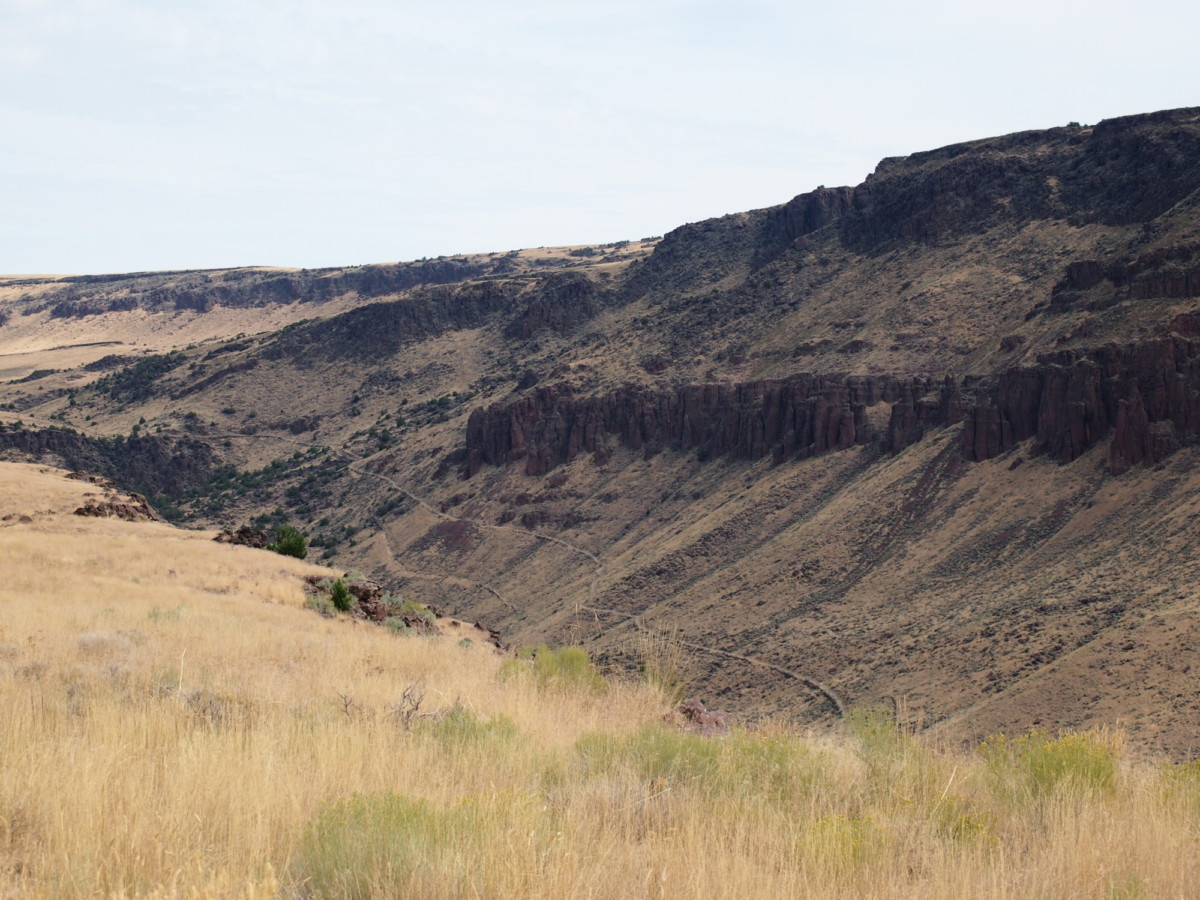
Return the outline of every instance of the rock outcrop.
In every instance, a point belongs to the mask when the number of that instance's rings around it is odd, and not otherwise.
[[[853,208],[854,188],[850,187],[821,188],[799,195],[788,202],[769,210],[762,224],[753,266],[758,269],[788,248],[803,249],[808,246],[808,236],[844,217]]]
[[[1078,260],[1069,264],[1063,277],[1054,287],[1051,302],[1054,308],[1080,307],[1095,309],[1113,305],[1124,300],[1180,299],[1200,296],[1200,245],[1186,244],[1158,249],[1149,253],[1107,261],[1091,259]]]
[[[231,529],[223,530],[213,539],[217,542],[250,547],[254,549],[265,549],[268,543],[268,536],[266,531],[252,528],[246,524],[235,530]]]
[[[754,460],[772,452],[779,458],[815,455],[869,441],[874,437],[865,410],[894,388],[890,379],[799,376],[785,380],[753,382],[735,385],[717,384],[689,385],[666,393],[631,385],[601,396],[577,397],[567,385],[548,386],[513,403],[473,411],[467,425],[467,471],[473,475],[484,463],[496,465],[524,459],[526,473],[538,476],[586,451],[605,455],[610,435],[629,448],[653,454],[669,447],[684,452],[700,448],[705,455],[725,455]]]
[[[734,718],[728,712],[717,710],[710,710],[698,699],[690,698],[681,702],[676,712],[683,721],[683,729],[690,733],[709,737],[725,735],[729,733]]]
[[[1008,221],[1065,219],[1074,224],[1129,225],[1151,221],[1200,188],[1200,109],[1188,108],[1110,119],[1088,128],[1076,125],[974,141],[882,161],[873,174],[854,190],[851,210],[840,218],[839,225],[844,246],[860,252],[873,252],[896,242],[941,243]]]
[[[980,385],[964,416],[963,453],[968,460],[990,459],[1032,437],[1034,453],[1046,454],[1064,463],[1075,459],[1111,434],[1109,470],[1116,475],[1136,464],[1160,462],[1181,445],[1200,442],[1200,342],[1179,336],[1141,344],[1102,347],[1091,351],[1066,351],[1039,358],[1037,366],[1012,369]]]
[[[333,317],[285,329],[265,350],[264,356],[269,359],[285,358],[302,359],[313,354],[328,358],[347,358],[365,362],[376,361],[396,353],[404,344],[450,330],[475,327],[483,323],[489,316],[511,310],[521,292],[522,285],[506,281],[486,281],[416,291],[403,299],[373,303]]]
[[[140,494],[122,491],[114,481],[100,476],[71,471],[66,477],[72,480],[83,481],[101,488],[104,492],[101,498],[89,497],[83,505],[74,511],[74,515],[86,517],[109,518],[117,518],[131,522],[144,521],[161,522],[166,521],[152,507],[145,497]]]
[[[595,315],[599,308],[598,292],[593,281],[582,273],[564,273],[546,277],[533,292],[532,297],[525,307],[505,329],[504,333],[507,338],[527,339],[544,330],[550,330],[559,334],[567,334]]]
[[[1045,355],[1034,366],[1014,367],[994,377],[955,378],[801,375],[782,380],[691,385],[664,392],[631,385],[600,396],[578,396],[566,385],[547,386],[512,403],[474,411],[468,422],[466,438],[467,476],[484,466],[523,461],[526,474],[541,475],[587,451],[606,460],[610,437],[628,448],[652,454],[666,449],[750,459],[773,455],[775,461],[812,456],[874,442],[883,450],[900,451],[935,429],[962,424],[962,456],[974,462],[993,458],[1032,438],[1032,452],[1070,463],[1111,434],[1110,471],[1117,475],[1136,464],[1160,462],[1181,445],[1200,442],[1200,341],[1179,334],[1159,341]],[[868,409],[887,403],[887,429],[876,426],[883,416],[868,414]]]

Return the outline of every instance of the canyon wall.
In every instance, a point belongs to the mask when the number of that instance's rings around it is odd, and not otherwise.
[[[1109,470],[1116,475],[1137,464],[1160,462],[1182,445],[1200,442],[1200,341],[1177,334],[1157,341],[1045,355],[1031,366],[1013,368],[994,376],[958,379],[922,377],[799,375],[785,379],[729,384],[697,384],[662,390],[629,385],[601,395],[579,396],[568,385],[549,385],[511,402],[473,411],[466,432],[467,475],[473,475],[485,465],[502,465],[523,460],[526,474],[541,475],[587,451],[603,463],[610,451],[610,440],[649,454],[666,450],[757,459],[770,455],[777,461],[819,455],[859,444],[876,444],[883,451],[897,452],[922,439],[929,431],[962,423],[962,454],[971,462],[995,458],[1032,437],[1034,453],[1069,463],[1102,440],[1110,437]]]

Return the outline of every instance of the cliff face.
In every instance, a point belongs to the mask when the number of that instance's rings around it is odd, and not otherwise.
[[[807,237],[844,217],[853,207],[855,189],[850,187],[822,188],[799,195],[787,203],[769,210],[761,227],[761,232],[755,254],[754,267],[758,268],[777,257],[780,253],[790,248],[803,249],[807,244]]]
[[[467,474],[474,475],[484,464],[499,465],[525,459],[525,473],[538,476],[586,451],[605,459],[610,437],[627,447],[652,454],[666,449],[752,459],[773,455],[776,461],[814,456],[868,442],[895,453],[918,441],[932,430],[962,423],[962,455],[971,462],[993,458],[1034,437],[1033,452],[1068,463],[1111,435],[1110,471],[1118,475],[1134,464],[1159,462],[1182,445],[1200,443],[1200,341],[1177,335],[1160,341],[1084,352],[1067,351],[1040,359],[1037,365],[1011,369],[995,377],[963,379],[809,376],[734,384],[691,385],[664,392],[630,385],[600,396],[579,397],[567,385],[549,386],[512,403],[473,411],[466,432]]]
[[[453,330],[478,327],[494,317],[509,320],[502,330],[506,338],[521,340],[546,330],[566,335],[596,314],[601,305],[601,292],[590,278],[580,273],[558,273],[524,280],[491,280],[418,289],[401,299],[370,304],[330,318],[300,325],[277,339],[267,353],[268,358],[315,352],[325,356],[373,360],[389,357],[404,344]]]
[[[1200,296],[1200,244],[1184,244],[1156,249],[1148,253],[1121,257],[1114,260],[1083,259],[1070,263],[1064,276],[1054,287],[1051,302],[1055,308],[1078,306],[1094,309],[1113,305],[1124,300],[1180,299]]]
[[[1086,353],[1066,352],[1043,359],[1037,366],[1006,371],[980,392],[980,398],[966,411],[963,436],[964,455],[971,460],[990,459],[1028,438],[1035,438],[1034,451],[1068,463],[1111,434],[1109,471],[1118,475],[1137,463],[1159,463],[1182,445],[1200,442],[1200,343],[1180,335],[1149,343],[1101,348]]]
[[[544,330],[549,330],[559,334],[567,334],[596,314],[599,309],[599,292],[589,277],[579,273],[566,273],[547,277],[537,289],[525,307],[504,329],[505,336],[514,339],[527,339]]]
[[[936,243],[1006,221],[1064,219],[1076,225],[1096,223],[1115,227],[1151,221],[1200,188],[1200,130],[1197,126],[1198,109],[1191,108],[1107,120],[1090,129],[1077,126],[1021,133],[951,146],[899,159],[884,160],[870,177],[854,191],[852,209],[841,219],[840,230],[844,245],[860,252],[872,252],[899,242]]]
[[[753,459],[775,452],[780,458],[815,455],[865,442],[876,436],[866,417],[866,408],[898,389],[893,379],[798,377],[781,381],[760,381],[736,385],[691,385],[666,393],[630,385],[600,396],[576,397],[567,385],[548,386],[514,403],[475,410],[468,420],[466,442],[468,471],[473,474],[485,464],[498,465],[524,459],[527,474],[540,475],[584,452],[595,452],[603,460],[610,435],[628,447],[652,454],[668,448],[684,452],[701,447],[707,453]]]

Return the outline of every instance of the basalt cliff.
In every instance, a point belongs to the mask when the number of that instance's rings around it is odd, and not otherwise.
[[[611,442],[650,455],[667,450],[757,460],[769,456],[775,464],[869,443],[893,454],[923,439],[931,430],[960,425],[962,458],[973,461],[990,460],[1029,440],[1031,453],[1070,463],[1101,442],[1108,447],[1109,471],[1117,476],[1135,464],[1161,462],[1182,446],[1200,444],[1200,343],[1193,337],[1175,334],[1155,341],[1041,355],[1034,364],[1011,368],[993,376],[931,377],[794,375],[784,379],[684,385],[663,391],[630,384],[600,395],[579,396],[568,386],[549,386],[514,401],[472,411],[466,426],[466,476],[474,476],[485,464],[502,465],[523,460],[526,475],[543,475],[587,452],[604,462]]]
[[[1180,109],[995,137],[883,161],[860,185],[810,190],[776,206],[683,225],[663,236],[588,247],[544,248],[322,271],[258,269],[0,280],[0,455],[56,461],[111,477],[188,524],[225,528],[288,521],[311,534],[314,553],[502,631],[507,642],[579,642],[609,665],[634,669],[647,638],[671,637],[692,692],[723,707],[829,724],[851,705],[894,704],[915,727],[969,740],[998,730],[1123,722],[1140,744],[1180,755],[1200,739],[1200,715],[1187,656],[1200,634],[1200,498],[1200,109]]]

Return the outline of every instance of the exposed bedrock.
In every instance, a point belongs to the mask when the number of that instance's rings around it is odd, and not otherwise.
[[[1195,107],[1110,119],[1086,129],[1077,125],[979,140],[882,161],[876,171],[854,190],[850,210],[838,218],[843,244],[859,252],[872,252],[897,242],[940,243],[1005,222],[1063,218],[1077,225],[1092,223],[1116,226],[1150,222],[1200,189],[1200,118]]]
[[[518,297],[521,286],[513,282],[494,281],[432,288],[401,299],[374,303],[325,319],[321,319],[280,331],[264,355],[268,358],[302,358],[316,353],[328,357],[375,361],[394,355],[405,344],[452,330],[477,327],[492,316],[509,311]]]
[[[900,451],[934,429],[962,423],[962,453],[972,462],[993,458],[1032,438],[1034,451],[1068,463],[1104,439],[1110,439],[1109,467],[1116,475],[1139,463],[1157,463],[1183,444],[1200,443],[1200,341],[1176,335],[1153,342],[1056,353],[1039,358],[1037,365],[1015,368],[993,376],[963,378],[798,375],[787,379],[730,384],[691,385],[665,390],[628,385],[603,395],[581,396],[566,385],[546,386],[512,403],[476,410],[469,419],[466,436],[467,474],[473,475],[484,465],[503,465],[523,459],[526,474],[539,475],[588,451],[605,460],[611,440],[648,454],[668,450],[757,459],[771,454],[777,462],[872,443],[884,450]]]
[[[599,292],[593,282],[586,276],[580,273],[563,273],[547,277],[522,311],[506,326],[504,333],[507,338],[528,339],[543,330],[549,330],[562,334],[568,333],[595,315],[599,308]]]
[[[582,397],[565,385],[547,386],[511,404],[474,411],[469,420],[467,432],[468,469],[472,474],[484,464],[498,465],[524,458],[526,473],[539,475],[585,451],[605,455],[610,435],[628,447],[653,453],[668,448],[685,452],[699,447],[711,454],[753,459],[772,453],[782,457],[815,455],[877,438],[867,418],[867,407],[896,396],[898,381],[888,378],[854,378],[801,375],[784,380],[769,380],[735,384],[690,385],[664,392],[629,384],[605,395]]]
[[[1076,458],[1111,433],[1109,467],[1115,475],[1138,463],[1158,463],[1181,445],[1200,442],[1200,342],[1179,336],[1141,344],[1103,347],[1086,353],[1064,352],[1040,358],[1038,366],[1008,370],[990,383],[966,412],[962,444],[968,460],[990,459],[1029,438],[1034,438],[1034,452],[1047,454],[1065,463]]]
[[[783,205],[770,209],[764,218],[753,263],[754,268],[762,266],[788,248],[804,249],[808,242],[808,236],[843,217],[852,209],[854,187],[822,188],[799,195]]]
[[[1093,308],[1111,305],[1124,300],[1180,299],[1200,296],[1200,245],[1187,244],[1157,249],[1149,253],[1108,261],[1089,259],[1078,260],[1069,264],[1063,277],[1053,289],[1052,302],[1055,307],[1073,306],[1080,303]]]

